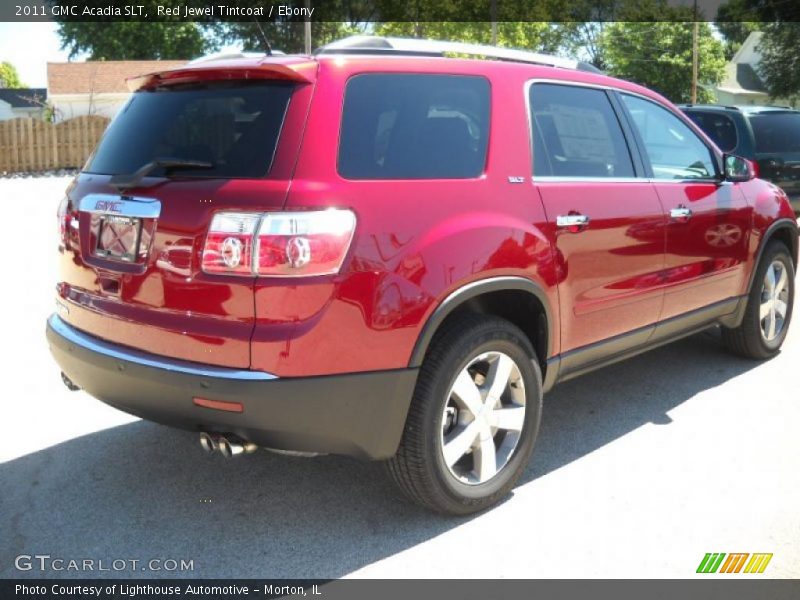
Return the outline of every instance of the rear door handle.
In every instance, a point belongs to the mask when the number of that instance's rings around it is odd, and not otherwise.
[[[670,217],[675,220],[680,221],[686,221],[690,219],[692,215],[692,210],[682,205],[671,209],[670,213]]]
[[[580,214],[569,214],[565,215],[558,215],[556,218],[556,225],[560,228],[567,228],[571,231],[578,231],[587,226],[590,220],[588,216]]]

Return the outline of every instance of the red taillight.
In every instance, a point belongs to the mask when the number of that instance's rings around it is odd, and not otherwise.
[[[202,270],[209,273],[222,273],[248,276],[252,275],[252,262],[254,235],[261,216],[257,213],[217,213],[214,217],[206,239],[202,261]]]
[[[304,211],[266,214],[260,224],[257,239],[258,252],[255,266],[258,276],[310,276],[337,273],[348,251],[355,228],[356,217],[351,211],[331,209],[322,211]]]
[[[753,170],[754,176],[755,178],[759,178],[761,177],[760,166],[757,160],[751,160],[749,161]]]
[[[69,211],[69,200],[67,196],[64,196],[59,204],[57,212],[57,217],[59,228],[59,240],[64,247],[68,246],[70,239],[73,234],[73,230],[77,231],[78,223],[78,214],[74,211]]]
[[[57,211],[57,218],[59,226],[59,238],[63,244],[66,238],[68,224],[67,221],[67,217],[68,197],[64,196],[60,202]]]
[[[313,276],[337,273],[341,267],[355,232],[356,217],[352,211],[340,209],[327,210],[265,213],[261,214],[228,212],[215,215],[207,237],[203,257],[203,270],[210,273],[222,273],[249,276],[285,277]]]

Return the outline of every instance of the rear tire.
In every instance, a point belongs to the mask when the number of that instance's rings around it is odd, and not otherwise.
[[[450,322],[434,339],[421,368],[402,439],[397,454],[385,463],[390,477],[408,499],[434,511],[456,515],[464,515],[485,509],[506,496],[518,480],[529,460],[538,432],[541,414],[542,392],[541,373],[534,349],[526,336],[518,327],[501,318],[479,315],[468,315]]]
[[[777,355],[786,336],[791,319],[794,300],[795,282],[795,273],[791,257],[785,245],[774,240],[766,247],[756,271],[752,288],[748,296],[746,310],[741,324],[734,329],[722,328],[722,339],[727,348],[736,355],[760,361]]]

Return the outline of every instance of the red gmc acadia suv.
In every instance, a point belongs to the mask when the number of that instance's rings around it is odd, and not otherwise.
[[[646,88],[604,76],[574,61],[510,50],[443,42],[361,37],[332,44],[313,55],[205,59],[130,82],[135,91],[61,202],[57,312],[48,321],[49,345],[66,383],[133,415],[199,432],[204,449],[230,456],[262,447],[294,454],[332,453],[383,461],[400,490],[415,502],[442,512],[464,514],[486,508],[508,493],[525,467],[537,438],[543,394],[555,384],[697,331],[721,325],[724,344],[738,355],[764,360],[778,353],[791,320],[798,249],[798,226],[783,190],[754,176],[750,162],[723,153],[672,104]]]

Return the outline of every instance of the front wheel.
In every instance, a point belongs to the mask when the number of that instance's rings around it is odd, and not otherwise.
[[[487,508],[507,495],[522,473],[531,454],[539,429],[542,395],[541,372],[531,343],[521,330],[506,320],[491,316],[468,315],[451,322],[434,340],[421,369],[401,443],[396,456],[386,462],[389,474],[406,497],[430,509],[449,514],[467,514]]]
[[[770,242],[766,248],[756,271],[753,285],[748,298],[744,317],[739,327],[732,329],[722,328],[724,344],[734,353],[747,358],[756,359],[765,359],[770,358],[778,353],[787,333],[792,314],[795,286],[795,275],[792,259],[786,247],[781,242]]]

